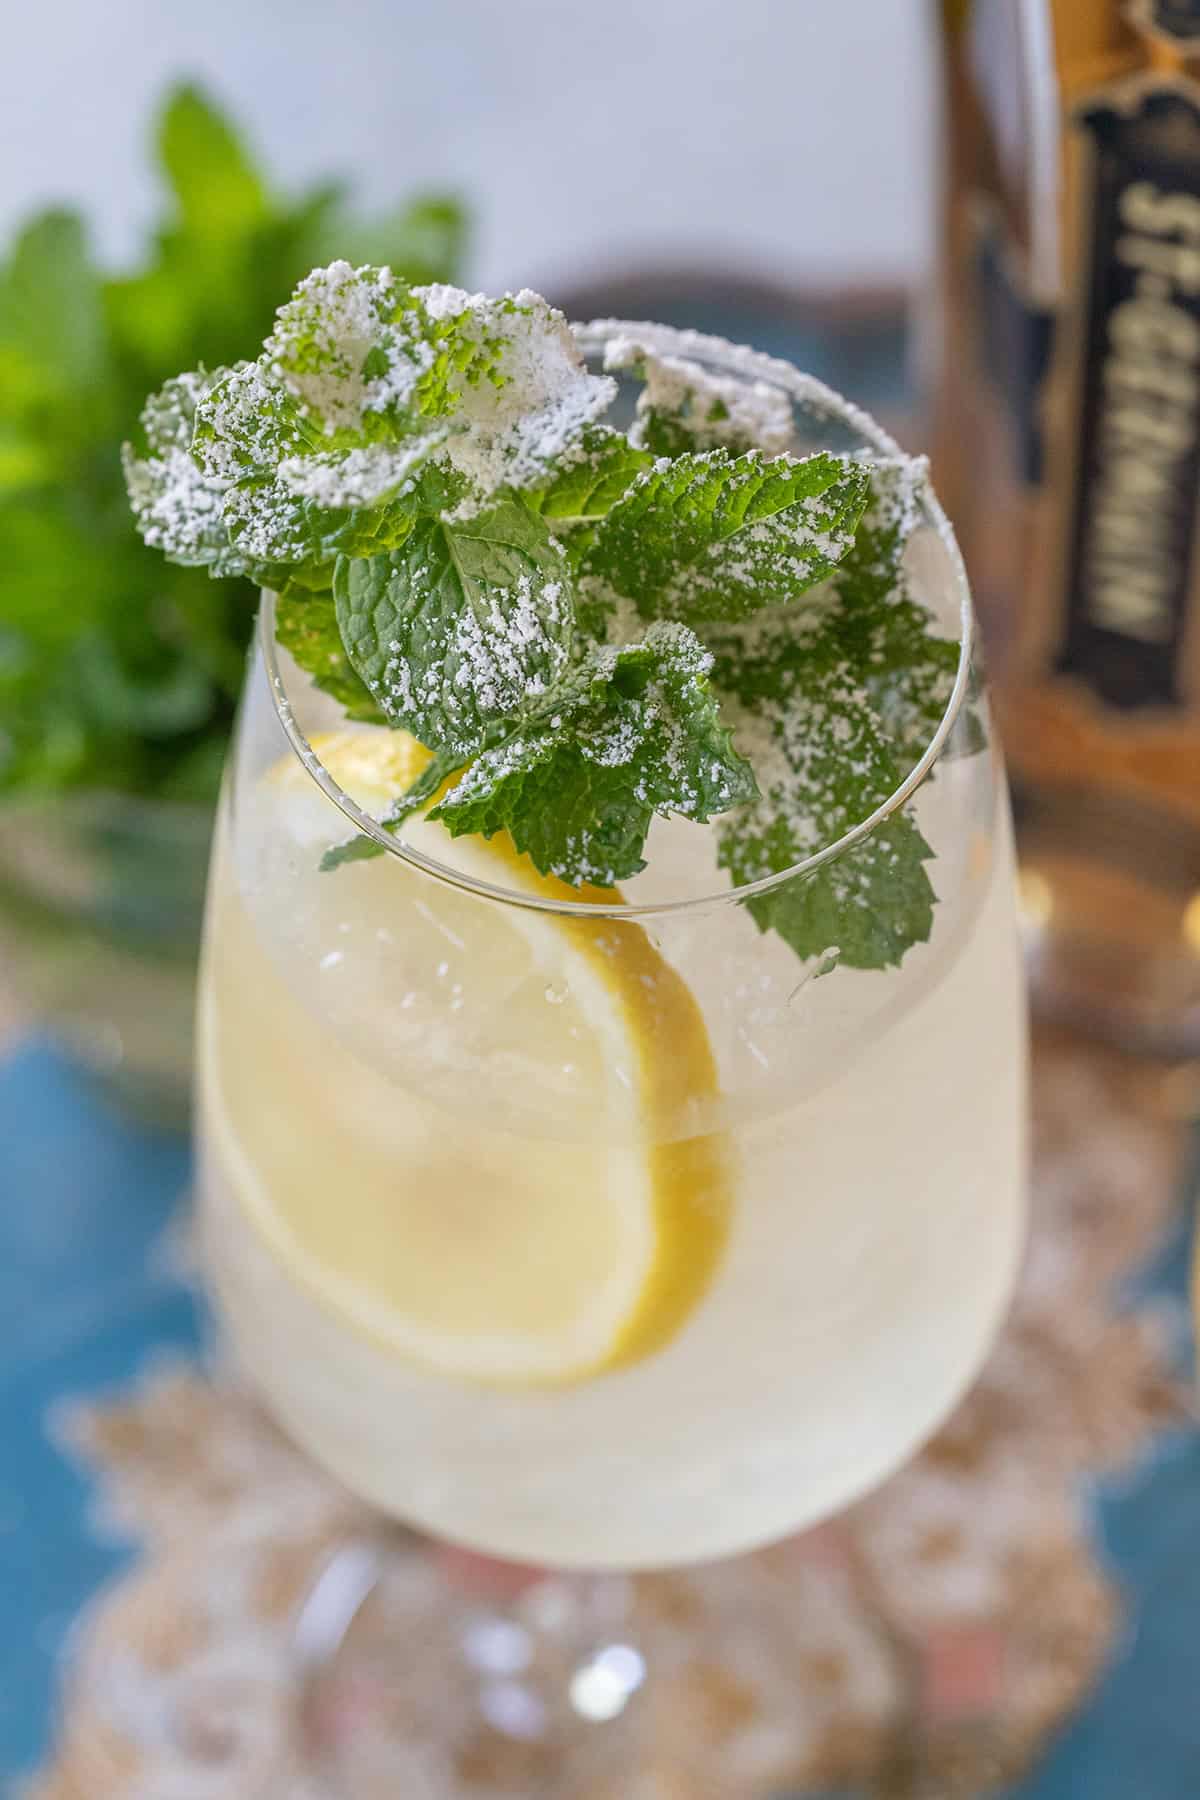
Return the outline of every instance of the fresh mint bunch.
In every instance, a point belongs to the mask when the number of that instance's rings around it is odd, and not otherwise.
[[[904,577],[904,546],[918,514],[922,464],[792,452],[791,403],[770,385],[713,376],[685,358],[657,358],[629,339],[610,344],[607,368],[633,369],[645,386],[628,435],[605,422],[617,384],[587,370],[563,317],[532,292],[492,300],[443,285],[409,286],[385,267],[336,262],[302,281],[255,362],[175,380],[146,406],[141,449],[126,456],[130,496],[143,534],[177,562],[249,575],[276,590],[280,641],[352,717],[410,731],[434,760],[383,823],[394,827],[419,806],[457,835],[505,832],[542,872],[602,889],[637,872],[655,814],[716,822],[717,858],[739,884],[782,871],[835,839],[887,798],[919,755],[952,686],[958,647],[934,636]],[[930,933],[929,848],[907,816],[896,816],[851,854],[752,903],[753,916],[807,958],[836,945],[846,964],[882,968]],[[378,842],[359,837],[326,853],[325,868],[381,853]]]
[[[120,456],[147,393],[183,367],[219,369],[259,350],[280,296],[341,243],[420,282],[450,279],[462,262],[465,216],[457,201],[428,195],[374,221],[355,218],[335,183],[288,195],[267,178],[227,119],[193,86],[181,85],[168,95],[153,124],[154,156],[163,181],[163,202],[151,239],[134,267],[112,274],[99,268],[82,218],[59,208],[32,219],[0,253],[0,794],[87,788],[195,800],[214,798],[257,601],[245,552],[230,540],[214,493],[207,550],[185,568],[147,550],[129,514]],[[146,541],[173,555],[177,483],[195,487],[190,451],[195,407],[210,381],[194,375],[170,386],[149,418],[137,460],[169,465],[170,480],[154,475],[157,496],[142,486],[137,510]]]

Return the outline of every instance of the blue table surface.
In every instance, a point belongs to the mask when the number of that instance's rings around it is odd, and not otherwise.
[[[0,1789],[8,1793],[47,1750],[58,1655],[78,1608],[135,1553],[98,1540],[88,1527],[89,1484],[53,1445],[46,1423],[58,1398],[120,1389],[154,1355],[198,1352],[201,1326],[197,1302],[176,1274],[163,1246],[186,1195],[190,1156],[186,1141],[125,1125],[100,1108],[76,1073],[46,1046],[31,1042],[0,1063],[0,1644]],[[1110,1671],[1090,1703],[1011,1800],[1195,1800],[1200,1793],[1200,1433],[1188,1431],[1164,1439],[1151,1463],[1090,1495],[1097,1541],[1127,1594],[1131,1619]],[[1181,1233],[1144,1277],[1155,1289],[1183,1294],[1188,1250]]]

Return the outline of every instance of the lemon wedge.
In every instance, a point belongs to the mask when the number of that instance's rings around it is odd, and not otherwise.
[[[653,1354],[679,1332],[701,1301],[718,1268],[729,1231],[732,1159],[722,1134],[682,1135],[681,1122],[717,1096],[717,1072],[703,1017],[687,985],[634,920],[581,918],[483,901],[442,886],[389,857],[313,877],[345,916],[382,919],[409,959],[439,956],[439,929],[458,944],[466,1034],[472,996],[505,992],[495,1006],[507,1045],[537,1068],[581,1068],[589,1131],[574,1140],[472,1122],[472,1074],[459,1079],[456,1112],[407,1091],[321,1026],[289,981],[273,970],[231,881],[217,879],[204,1019],[205,1105],[213,1167],[294,1278],[357,1332],[459,1380],[530,1384],[578,1381]],[[404,734],[363,727],[326,734],[312,744],[333,780],[377,817],[424,767],[428,752]],[[570,899],[620,905],[616,890],[576,889],[539,873],[505,836],[451,840],[441,825],[419,817],[404,826],[408,842],[469,875],[536,899]],[[296,841],[327,844],[336,815],[292,757],[265,777]],[[399,1006],[385,967],[372,1004]]]

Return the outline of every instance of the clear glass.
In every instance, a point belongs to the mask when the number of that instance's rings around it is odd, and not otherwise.
[[[998,1324],[1014,1278],[1023,1227],[1025,1046],[1007,801],[994,752],[969,753],[970,609],[960,558],[935,502],[911,546],[911,575],[942,629],[963,645],[958,684],[937,734],[887,806],[790,874],[735,892],[723,887],[705,828],[659,821],[620,909],[543,896],[419,823],[399,843],[385,836],[322,762],[323,734],[345,723],[274,646],[269,596],[223,798],[211,881],[200,1022],[201,1187],[208,1269],[236,1348],[276,1415],[304,1447],[386,1515],[485,1555],[564,1570],[640,1570],[730,1556],[810,1525],[876,1484],[934,1430],[970,1381]],[[805,880],[904,805],[935,851],[933,934],[890,972],[850,970],[830,952],[806,964],[755,922],[748,903],[766,888]],[[785,365],[688,334],[637,326],[638,336],[792,393],[799,446],[895,448],[878,428]],[[586,1358],[646,1289],[656,1232],[671,1241],[683,1296],[628,1353],[589,1373]],[[382,838],[388,854],[321,874],[319,855],[354,827]],[[571,1288],[580,1261],[607,1271],[604,1292]],[[524,1337],[519,1297],[533,1293],[545,1317]],[[652,995],[636,1004],[608,972],[616,964]],[[595,353],[605,328],[588,327],[581,341]]]
[[[89,790],[0,807],[0,979],[22,1012],[47,1031],[89,1074],[107,1097],[146,1122],[183,1128],[190,1118],[195,984],[212,822],[212,808]]]

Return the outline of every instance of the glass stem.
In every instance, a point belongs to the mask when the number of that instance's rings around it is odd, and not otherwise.
[[[342,1545],[331,1556],[299,1610],[293,1639],[297,1700],[305,1749],[334,1797],[373,1794],[376,1784],[391,1781],[413,1798],[463,1794],[544,1800],[565,1794],[627,1795],[641,1754],[646,1663],[633,1626],[632,1582],[622,1575],[562,1574],[521,1567],[442,1547],[360,1542]]]

